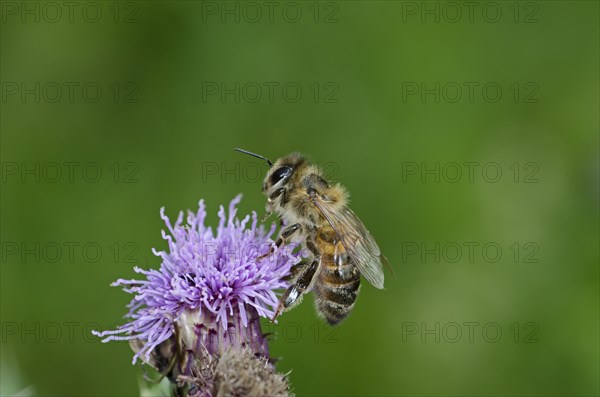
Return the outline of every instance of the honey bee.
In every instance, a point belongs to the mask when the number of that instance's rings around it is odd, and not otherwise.
[[[297,240],[313,255],[292,267],[292,285],[283,293],[273,319],[300,302],[303,295],[311,290],[315,292],[316,311],[331,325],[336,325],[348,316],[355,304],[359,292],[361,275],[376,288],[383,289],[384,279],[382,264],[387,262],[374,239],[357,216],[348,206],[348,194],[343,186],[329,183],[324,177],[319,167],[311,162],[301,153],[293,153],[279,159],[273,163],[265,157],[240,149],[235,150],[261,159],[267,162],[270,168],[265,177],[262,189],[267,198],[267,216],[274,213],[279,217],[283,226],[275,245],[279,248],[282,244]]]

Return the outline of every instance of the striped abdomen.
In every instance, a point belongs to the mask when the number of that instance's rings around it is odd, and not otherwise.
[[[326,319],[329,324],[334,325],[346,318],[354,306],[359,291],[360,281],[360,273],[347,254],[343,245],[338,239],[334,231],[329,227],[324,227],[318,231],[316,241],[320,256],[320,265],[314,279],[313,289],[315,293],[315,300],[318,312]]]

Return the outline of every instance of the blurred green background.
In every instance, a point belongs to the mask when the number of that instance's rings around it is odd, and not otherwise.
[[[213,225],[218,206],[243,191],[242,213],[265,210],[260,186],[266,165],[231,151],[237,146],[275,158],[293,151],[306,152],[352,192],[352,205],[389,258],[397,278],[387,272],[385,292],[365,284],[352,317],[333,330],[315,317],[311,296],[280,319],[270,347],[280,370],[289,372],[296,395],[561,395],[578,396],[599,394],[598,204],[599,2],[591,1],[495,2],[464,3],[375,1],[242,3],[238,2],[82,2],[76,4],[2,1],[1,36],[1,154],[2,168],[1,225],[2,395],[9,395],[31,385],[37,395],[137,395],[140,369],[131,365],[131,351],[125,343],[102,344],[88,332],[95,327],[110,328],[120,323],[130,296],[108,284],[119,277],[133,277],[132,266],[159,267],[150,247],[162,248],[160,206],[171,216],[205,198]]]

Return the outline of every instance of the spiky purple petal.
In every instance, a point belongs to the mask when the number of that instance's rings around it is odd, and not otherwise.
[[[227,216],[222,205],[219,211],[219,223],[215,234],[212,229],[204,224],[206,216],[205,205],[201,199],[197,213],[188,212],[186,225],[183,225],[184,212],[179,213],[176,222],[172,224],[162,208],[160,213],[169,233],[162,231],[163,238],[167,241],[168,251],[152,251],[163,260],[159,269],[143,270],[135,266],[134,271],[145,276],[142,280],[117,280],[112,286],[122,286],[124,291],[134,295],[129,305],[128,322],[114,330],[99,332],[94,331],[95,335],[104,337],[103,341],[138,339],[146,343],[133,357],[133,363],[143,354],[147,361],[153,349],[173,335],[176,323],[184,313],[195,313],[195,318],[210,319],[225,332],[231,326],[249,327],[249,318],[255,318],[257,314],[263,317],[271,318],[278,303],[274,290],[288,287],[283,278],[289,274],[290,267],[301,259],[292,247],[277,248],[274,253],[258,262],[258,258],[267,253],[274,243],[272,237],[275,230],[275,224],[267,231],[258,224],[256,212],[239,221],[236,215],[241,194],[230,202]]]

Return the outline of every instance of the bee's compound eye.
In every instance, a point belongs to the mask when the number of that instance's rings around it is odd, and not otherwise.
[[[276,170],[271,176],[270,181],[273,186],[281,180],[290,176],[292,172],[292,168],[288,166],[283,166]]]

